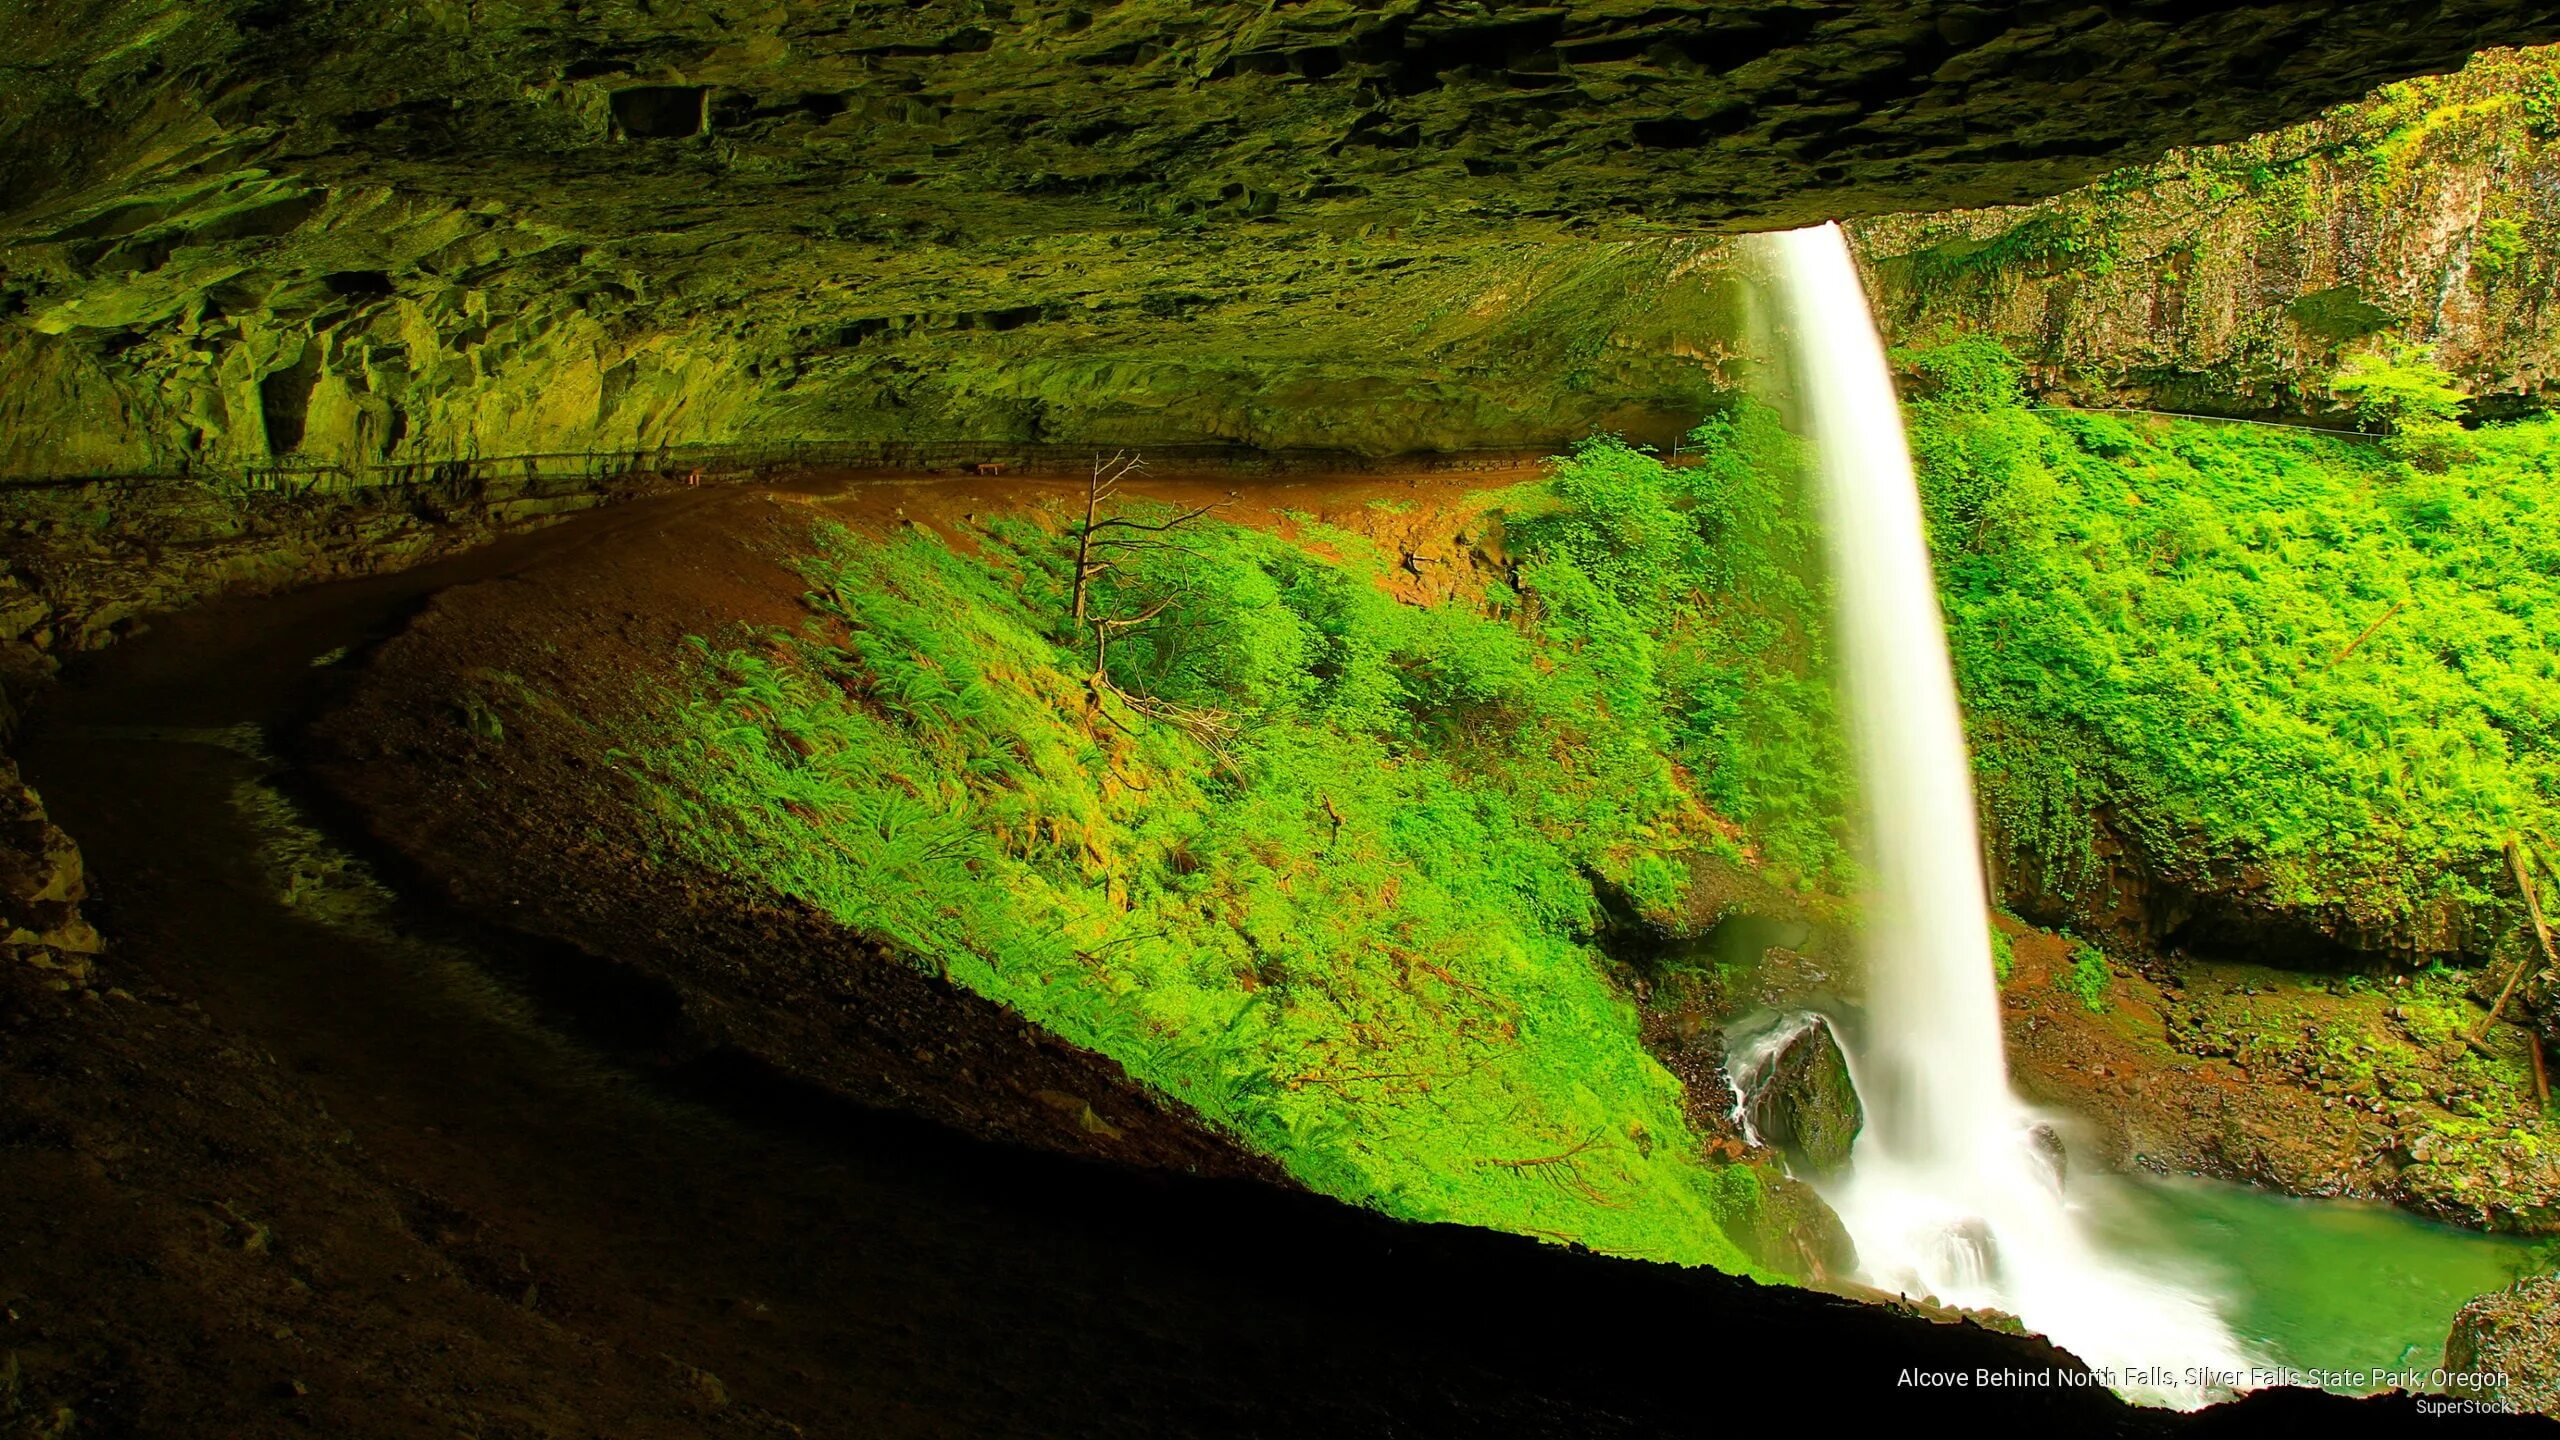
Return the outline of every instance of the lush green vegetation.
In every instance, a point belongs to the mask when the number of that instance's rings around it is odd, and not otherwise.
[[[1360,537],[1302,521],[1292,537],[1208,522],[1124,551],[1094,585],[1094,614],[1154,617],[1114,638],[1102,684],[1067,620],[1071,542],[1062,519],[1013,518],[956,536],[819,534],[805,629],[701,648],[701,686],[678,746],[648,759],[663,802],[703,861],[758,875],[1182,1097],[1323,1190],[1409,1217],[1459,1220],[1572,1239],[1605,1251],[1748,1269],[1730,1234],[1757,1221],[1759,1176],[1701,1160],[1678,1084],[1638,1043],[1636,1016],[1593,947],[1600,884],[1657,913],[1680,904],[1695,854],[1739,850],[1713,806],[1754,820],[1774,854],[1811,875],[1837,858],[1817,802],[1832,782],[1819,680],[1802,670],[1800,536],[1778,490],[1791,481],[1792,447],[1765,414],[1711,426],[1704,462],[1678,470],[1608,441],[1559,462],[1551,483],[1506,496],[1517,586],[1487,576],[1480,603],[1419,607],[1389,597],[1387,560]]]
[[[2443,895],[2481,901],[2504,892],[2496,849],[2511,830],[2551,832],[2560,765],[2560,422],[2539,420],[2469,432],[2464,453],[2429,471],[2372,442],[2254,426],[2158,422],[2032,409],[2019,396],[2015,364],[1993,343],[1974,339],[1908,358],[1934,378],[1936,394],[1910,407],[1937,562],[1986,805],[1999,825],[2067,885],[2088,875],[2099,806],[2159,856],[2228,879],[2243,863],[2264,870],[2266,898],[2397,926]]]
[[[2085,1009],[2094,1014],[2104,1013],[2109,1007],[2106,993],[2111,974],[2103,953],[2093,946],[2082,944],[2075,951],[2071,967],[2057,976],[2057,981],[2075,997]]]
[[[2452,375],[2435,364],[2427,347],[2394,338],[2376,348],[2350,354],[2330,383],[2334,396],[2352,405],[2363,422],[2388,434],[2393,451],[2422,468],[2437,470],[2468,455],[2470,446],[2460,421],[2468,398]]]
[[[1468,601],[1422,607],[1392,598],[1390,561],[1361,536],[1298,517],[1283,533],[1209,521],[1126,551],[1093,584],[1095,614],[1150,617],[1116,634],[1100,681],[1069,618],[1070,527],[1063,515],[1013,516],[952,536],[819,534],[805,628],[706,644],[683,743],[649,759],[665,804],[703,860],[767,879],[1184,1098],[1321,1189],[1393,1212],[1567,1237],[1607,1251],[1748,1268],[1732,1238],[1760,1220],[1757,1175],[1701,1161],[1676,1082],[1649,1058],[1595,941],[1604,890],[1656,916],[1680,911],[1701,858],[1744,861],[1806,891],[1845,893],[1844,797],[1795,445],[1767,411],[1745,407],[1704,426],[1678,466],[1604,439],[1559,460],[1547,482],[1484,498],[1515,566],[1481,575]],[[1928,378],[1910,416],[1988,811],[2065,888],[2094,874],[2095,814],[2201,877],[2263,871],[2265,898],[2398,923],[2447,893],[2480,899],[2506,832],[2549,827],[2559,706],[2560,542],[2550,527],[2560,423],[2488,428],[2434,460],[2353,438],[2042,411],[2025,404],[2008,354],[1976,340],[1905,357]],[[2102,1010],[2111,976],[2088,949],[2056,981]]]
[[[1798,444],[1766,408],[1747,406],[1709,421],[1689,438],[1679,466],[1605,438],[1585,445],[1542,486],[1506,497],[1526,585],[1554,587],[1581,624],[1620,628],[1650,656],[1648,701],[1662,708],[1659,741],[1715,813],[1745,827],[1755,860],[1782,881],[1809,887],[1836,885],[1846,873],[1840,825],[1846,785],[1827,672],[1817,533],[1800,495],[1802,458]],[[1567,631],[1553,631],[1557,643],[1576,643]]]

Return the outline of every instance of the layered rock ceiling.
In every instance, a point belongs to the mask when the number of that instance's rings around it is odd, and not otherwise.
[[[2227,140],[2304,118],[2394,77],[2455,67],[2477,47],[2560,38],[2560,11],[2516,0],[1960,4],[1909,0],[1514,5],[1407,0],[1209,6],[1142,0],[666,4],[611,0],[0,0],[10,78],[0,89],[0,475],[239,474],[273,462],[344,465],[745,440],[936,437],[1152,443],[1201,439],[1378,450],[1549,442],[1596,425],[1665,423],[1706,403],[1720,339],[1738,330],[1710,236],[1835,216],[2024,202],[2176,144]]]

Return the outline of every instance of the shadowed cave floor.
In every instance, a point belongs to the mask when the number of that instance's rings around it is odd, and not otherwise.
[[[2184,1424],[2089,1391],[1917,1391],[1895,1387],[1899,1370],[2044,1365],[2034,1343],[1716,1275],[1586,1257],[1506,1235],[1397,1224],[1267,1184],[1154,1175],[1039,1153],[837,1101],[676,1034],[659,998],[368,880],[325,833],[285,751],[337,670],[312,661],[379,642],[441,589],[723,518],[742,498],[709,490],[589,516],[430,569],[184,615],[87,665],[38,709],[23,748],[26,773],[87,852],[107,954],[97,998],[52,994],[11,975],[0,1006],[0,1418],[32,1435],[1646,1435],[1718,1432],[1762,1405],[1818,1405],[1827,1416],[2012,1413],[2117,1434],[2312,1427],[2330,1435],[2409,1418],[2406,1403],[2271,1392]]]

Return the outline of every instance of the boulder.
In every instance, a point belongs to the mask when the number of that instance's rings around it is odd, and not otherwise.
[[[1759,1173],[1760,1201],[1753,1211],[1732,1218],[1733,1238],[1753,1258],[1774,1271],[1814,1284],[1851,1280],[1858,1272],[1858,1251],[1842,1220],[1811,1186],[1771,1169]]]
[[[2030,1128],[2027,1139],[2031,1151],[2050,1174],[2054,1185],[2059,1188],[2067,1182],[2069,1170],[2069,1158],[2066,1144],[2058,1130],[2052,1124],[2039,1122]]]
[[[0,952],[61,974],[64,985],[85,985],[90,978],[90,957],[102,948],[101,938],[79,910],[86,893],[86,877],[78,849],[71,839],[50,821],[38,796],[20,780],[15,762],[0,755]]]
[[[1863,1124],[1863,1110],[1844,1056],[1827,1021],[1816,1020],[1791,1040],[1776,1058],[1750,1102],[1750,1119],[1757,1136],[1786,1155],[1791,1164],[1816,1175],[1844,1167]]]
[[[2526,1278],[2507,1288],[2473,1299],[2458,1312],[2445,1348],[2444,1367],[2456,1377],[2447,1389],[2459,1397],[2560,1418],[2560,1273]]]

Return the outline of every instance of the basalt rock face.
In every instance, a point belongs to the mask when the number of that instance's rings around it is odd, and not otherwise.
[[[1874,220],[1857,227],[1880,317],[1905,338],[1956,328],[1999,335],[2029,363],[2032,382],[2055,400],[2345,423],[2326,383],[2344,355],[2387,333],[2425,345],[2476,392],[2487,415],[2546,405],[2560,393],[2560,270],[2548,258],[2560,244],[2560,216],[2548,199],[2560,185],[2560,51],[2532,50],[2485,54],[2457,75],[2402,83],[2305,125],[2227,146],[2187,150],[2036,206]]]
[[[0,475],[244,470],[280,458],[333,465],[772,437],[987,436],[1145,443],[1212,438],[1373,451],[1549,441],[1602,425],[1668,430],[1706,404],[1732,316],[1705,234],[1882,210],[2029,201],[2179,142],[2223,141],[2297,119],[2398,75],[2452,67],[2477,46],[2560,37],[2560,16],[2521,1],[1996,6],[1918,0],[1501,7],[1395,0],[1289,8],[1068,3],[593,5],[434,0],[405,4],[12,0],[0,7],[14,62],[0,120]]]

